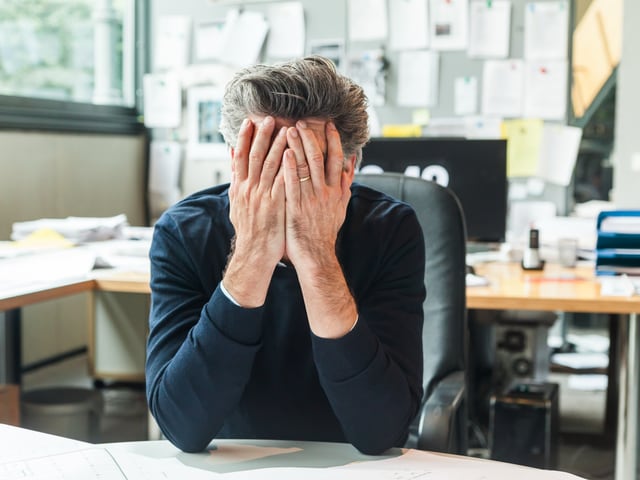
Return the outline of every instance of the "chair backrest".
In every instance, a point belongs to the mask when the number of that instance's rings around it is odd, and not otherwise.
[[[427,295],[424,304],[423,352],[424,368],[424,403],[439,380],[455,371],[466,371],[468,333],[466,319],[466,234],[464,216],[459,201],[452,191],[431,181],[396,173],[366,174],[357,172],[354,181],[387,194],[412,206],[416,212],[424,234],[426,258],[425,281]]]

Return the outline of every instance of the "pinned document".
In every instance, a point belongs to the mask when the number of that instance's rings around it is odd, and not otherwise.
[[[349,40],[354,41],[365,41],[385,39],[387,36],[387,12],[385,0],[348,0],[348,30]]]
[[[569,3],[565,0],[549,2],[530,2],[526,4],[525,11],[524,54],[524,58],[529,60],[534,59],[566,59],[568,50],[569,26]]]
[[[472,58],[508,58],[511,24],[511,2],[507,0],[473,0],[470,6],[469,44],[468,55]]]
[[[568,62],[564,60],[533,60],[525,63],[525,79],[523,115],[530,118],[541,118],[547,120],[562,120],[566,117],[567,103],[567,88]]]
[[[543,124],[542,120],[534,119],[516,119],[503,122],[503,136],[508,140],[507,145],[507,176],[512,177],[533,176],[538,173],[538,165],[542,135]]]
[[[429,29],[432,49],[438,51],[465,50],[468,45],[468,0],[429,0]]]
[[[489,116],[516,117],[522,117],[522,104],[524,81],[524,65],[522,60],[489,60],[485,62],[483,67],[482,94],[482,113]]]
[[[303,56],[305,45],[305,28],[303,7],[301,2],[283,2],[270,5],[267,10],[267,20],[269,24],[269,32],[267,38],[266,51],[266,55],[270,57],[287,59]]]
[[[428,17],[427,3],[425,0],[389,0],[389,21],[390,27],[389,38],[389,45],[392,50],[417,49],[421,49],[429,47]]]
[[[545,180],[563,186],[567,186],[570,184],[577,158],[583,130],[578,127],[555,124],[545,124],[543,128],[539,153],[538,171],[536,175]]]
[[[155,31],[154,58],[154,64],[156,69],[161,70],[176,69],[186,66],[189,62],[191,27],[191,17],[184,15],[166,15],[159,18],[157,22]]]
[[[426,50],[418,50],[416,51],[404,51],[400,53],[398,68],[398,83],[397,102],[398,106],[419,107],[427,107],[437,105],[438,89],[439,67],[439,53]]]

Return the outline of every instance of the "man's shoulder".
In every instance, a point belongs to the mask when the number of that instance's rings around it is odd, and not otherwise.
[[[220,214],[227,216],[229,202],[228,195],[228,184],[223,184],[204,189],[189,195],[168,208],[163,215],[172,217],[177,222],[188,219],[195,216],[199,217],[205,214],[209,218],[215,217]]]

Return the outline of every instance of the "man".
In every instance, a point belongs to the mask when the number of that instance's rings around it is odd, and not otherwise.
[[[150,408],[165,436],[183,451],[201,451],[214,438],[259,438],[350,442],[364,453],[376,454],[405,442],[409,425],[418,411],[422,394],[422,335],[424,288],[424,242],[417,218],[410,206],[352,182],[361,147],[368,140],[366,98],[361,88],[338,73],[330,61],[319,57],[310,57],[275,66],[257,65],[239,72],[227,87],[223,101],[221,130],[231,151],[232,177],[230,185],[217,186],[190,196],[169,209],[156,224],[150,256],[152,300],[147,359],[147,395]]]

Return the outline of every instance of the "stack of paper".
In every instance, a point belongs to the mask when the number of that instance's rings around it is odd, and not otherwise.
[[[77,243],[105,240],[122,237],[122,231],[128,224],[126,215],[122,214],[112,217],[69,217],[62,219],[47,218],[31,221],[13,223],[11,238],[13,240],[21,240],[39,230],[46,229],[55,231],[68,240]]]
[[[640,275],[640,210],[615,210],[601,212],[598,217],[597,226],[596,265],[596,274],[601,275],[612,275],[619,274]]]

